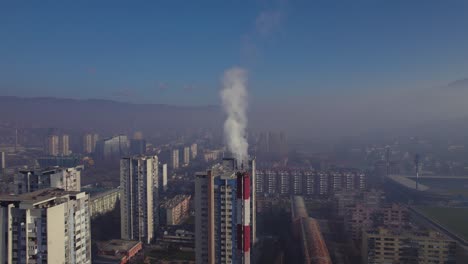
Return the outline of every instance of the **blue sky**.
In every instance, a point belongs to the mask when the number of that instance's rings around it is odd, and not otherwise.
[[[279,100],[283,98],[308,98],[323,93],[360,93],[372,90],[406,89],[439,86],[455,80],[468,77],[468,1],[458,0],[387,0],[351,1],[345,0],[299,1],[99,1],[0,1],[0,95],[69,97],[74,98],[101,98],[142,103],[195,104],[217,104],[220,79],[224,71],[233,66],[246,67],[249,72],[251,97],[258,101]]]

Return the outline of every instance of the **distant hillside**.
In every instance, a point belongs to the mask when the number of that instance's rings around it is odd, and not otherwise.
[[[455,90],[459,90],[468,89],[468,78],[464,78],[466,79],[462,79],[454,81],[448,84],[443,88],[446,88]]]
[[[136,130],[147,131],[159,131],[163,132],[175,130],[196,129],[204,127],[211,128],[222,128],[223,113],[219,107],[215,106],[176,106],[157,104],[135,104],[118,102],[106,100],[85,100],[50,98],[28,98],[0,96],[0,122],[9,122],[16,123],[18,127],[51,127],[85,131],[92,130],[104,133],[129,132]]]

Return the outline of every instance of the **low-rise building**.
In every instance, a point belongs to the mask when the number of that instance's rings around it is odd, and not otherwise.
[[[114,239],[107,241],[99,241],[96,243],[98,249],[97,256],[93,258],[93,263],[96,264],[111,264],[109,263],[124,264],[129,263],[142,249],[142,242],[139,241],[129,240]]]
[[[160,220],[162,225],[177,225],[181,223],[185,219],[189,216],[189,203],[191,196],[189,195],[178,195],[173,198],[162,203],[160,207]]]

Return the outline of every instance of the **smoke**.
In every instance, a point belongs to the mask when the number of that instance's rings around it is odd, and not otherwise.
[[[246,117],[247,101],[247,71],[239,67],[235,67],[225,71],[222,82],[223,84],[223,88],[220,94],[222,102],[223,108],[227,115],[224,125],[224,134],[229,150],[239,162],[246,161],[248,156],[247,152],[248,150],[248,145],[246,137],[247,115]]]

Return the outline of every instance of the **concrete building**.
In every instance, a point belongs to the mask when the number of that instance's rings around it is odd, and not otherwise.
[[[55,156],[59,155],[59,136],[55,135],[49,135],[46,140],[46,154],[51,156]]]
[[[115,208],[120,196],[120,190],[119,188],[115,188],[104,192],[97,193],[93,195],[91,195],[90,200],[90,212],[91,218],[113,211]]]
[[[255,194],[255,160],[249,161],[248,169],[238,168],[236,159],[223,159],[223,162],[215,165],[205,173],[197,173],[195,183],[195,229],[196,263],[250,263],[252,249],[256,239]]]
[[[95,151],[96,145],[97,142],[99,137],[98,134],[97,134],[88,133],[83,136],[83,152],[87,154],[93,153]]]
[[[197,143],[193,143],[190,147],[191,157],[192,159],[196,159],[198,151],[198,147]]]
[[[59,137],[59,154],[65,156],[69,155],[70,154],[69,141],[69,135],[64,134]]]
[[[317,196],[326,197],[330,196],[337,192],[357,190],[364,191],[366,186],[366,179],[365,174],[353,170],[345,171],[328,171],[298,170],[265,169],[267,170],[257,171],[258,176],[257,181],[257,190],[259,195],[270,196],[281,196],[286,197],[292,195]]]
[[[162,164],[160,162],[159,167],[159,179],[160,185],[159,183],[160,190],[165,191],[163,192],[167,191],[167,180],[168,174],[167,165],[166,163]]]
[[[129,144],[128,139],[126,135],[121,135],[97,141],[96,145],[96,156],[101,159],[108,160],[114,160],[119,159],[123,157],[129,153]]]
[[[363,263],[367,264],[390,263],[456,263],[456,242],[434,231],[405,231],[381,228],[363,231],[362,248]]]
[[[122,239],[133,240],[138,240],[148,244],[153,240],[155,228],[158,224],[157,214],[158,216],[158,198],[159,194],[158,189],[158,156],[134,156],[127,158],[122,158],[120,162],[120,184],[121,192],[120,196],[121,214],[121,235]]]
[[[0,197],[0,263],[9,263],[13,264],[28,263],[82,263],[86,264],[91,263],[91,245],[89,199],[87,194],[83,192],[72,192],[49,188],[20,195]]]
[[[178,225],[189,216],[189,209],[190,195],[178,195],[173,198],[162,203],[160,207],[160,224],[165,225]]]
[[[171,157],[172,167],[174,169],[178,169],[179,167],[179,151],[178,149],[174,149],[173,148]]]
[[[183,158],[184,166],[188,166],[190,162],[190,147],[184,147],[184,153]]]
[[[15,194],[19,194],[31,192],[47,188],[58,188],[67,191],[81,191],[81,172],[84,168],[82,165],[70,168],[58,167],[52,167],[40,170],[20,170],[14,177]]]
[[[357,241],[361,240],[362,232],[370,228],[377,227],[383,227],[401,230],[409,227],[409,212],[406,207],[398,204],[394,204],[377,207],[371,207],[362,203],[355,204],[356,205],[349,207],[344,217],[345,231],[350,235],[352,239]]]

